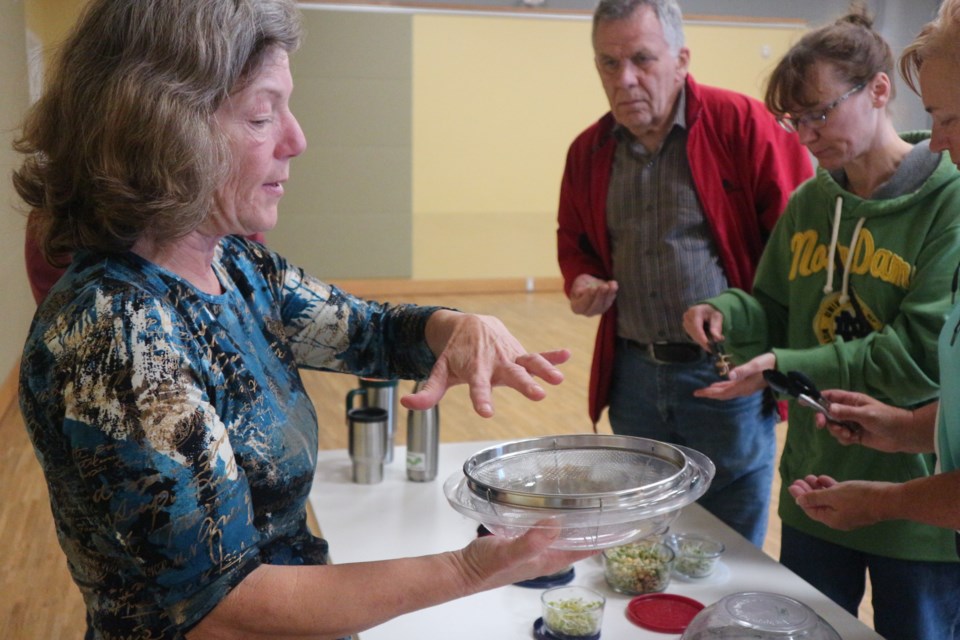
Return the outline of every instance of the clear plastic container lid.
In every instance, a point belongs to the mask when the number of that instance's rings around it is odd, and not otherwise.
[[[714,638],[753,640],[841,640],[837,632],[805,604],[783,595],[763,592],[743,592],[729,595],[702,610],[691,622],[682,636],[682,640],[709,640]]]

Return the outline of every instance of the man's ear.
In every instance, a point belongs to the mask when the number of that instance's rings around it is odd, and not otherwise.
[[[683,46],[678,53],[677,57],[678,61],[678,70],[684,78],[689,71],[690,58],[691,54],[689,48]]]

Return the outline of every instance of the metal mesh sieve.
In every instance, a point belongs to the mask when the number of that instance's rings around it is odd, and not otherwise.
[[[626,436],[594,435],[573,435],[538,438],[508,443],[480,451],[465,462],[463,469],[470,490],[488,500],[501,504],[553,509],[589,509],[639,505],[646,501],[660,501],[672,497],[688,485],[691,473],[695,473],[681,449],[662,442]]]
[[[664,529],[675,519],[680,509],[701,497],[710,485],[716,469],[708,457],[692,449],[637,437],[590,434],[575,434],[509,442],[480,451],[465,462],[462,471],[455,472],[444,482],[444,493],[452,507],[462,514],[479,522],[496,535],[516,538],[532,528],[559,529],[552,547],[560,549],[597,549],[620,545]]]

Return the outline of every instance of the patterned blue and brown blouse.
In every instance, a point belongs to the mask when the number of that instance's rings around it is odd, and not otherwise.
[[[261,245],[230,236],[222,241],[213,265],[224,291],[220,296],[202,293],[181,278],[132,254],[109,256],[80,253],[37,312],[22,356],[20,402],[26,425],[45,474],[59,540],[88,609],[88,638],[181,638],[258,564],[319,564],[327,562],[327,542],[313,537],[306,527],[305,507],[316,464],[318,418],[297,371],[302,367],[384,378],[425,377],[435,359],[424,342],[424,327],[433,308],[365,302],[310,277]]]

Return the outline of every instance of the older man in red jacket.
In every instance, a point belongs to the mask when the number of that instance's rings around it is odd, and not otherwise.
[[[589,413],[595,424],[606,406],[614,433],[640,436],[692,447],[708,455],[717,466],[716,478],[701,504],[760,547],[764,541],[775,453],[775,408],[759,394],[733,403],[696,399],[691,392],[716,381],[718,373],[709,356],[687,338],[680,319],[688,305],[734,286],[749,290],[764,243],[794,188],[813,174],[809,157],[796,138],[783,131],[761,102],[734,92],[698,85],[688,73],[690,52],[683,43],[682,16],[675,0],[601,0],[594,13],[593,38],[596,65],[612,110],[578,136],[569,149],[562,185],[558,219],[558,257],[572,311],[587,316],[602,314],[592,364]]]

